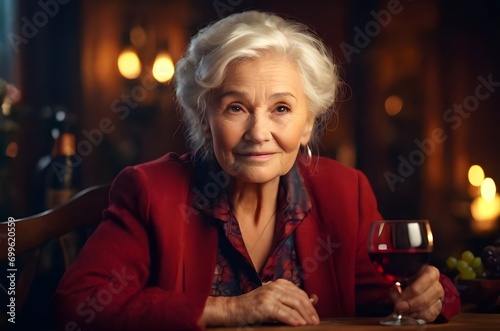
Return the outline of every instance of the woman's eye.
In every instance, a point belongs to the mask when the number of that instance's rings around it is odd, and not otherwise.
[[[240,106],[236,105],[231,105],[227,107],[227,110],[233,112],[239,112],[243,110],[244,109]]]
[[[291,109],[285,106],[278,106],[276,110],[279,113],[285,113],[289,111]]]

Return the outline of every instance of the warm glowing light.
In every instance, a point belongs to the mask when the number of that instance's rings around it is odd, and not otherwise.
[[[9,116],[11,112],[11,104],[9,103],[4,103],[0,106],[2,106],[2,114],[5,116]]]
[[[133,49],[127,48],[119,55],[118,62],[118,67],[120,72],[125,78],[129,79],[133,79],[137,78],[140,74],[141,70],[141,63],[137,54]]]
[[[480,186],[483,181],[485,177],[485,175],[483,169],[478,165],[473,165],[469,168],[468,175],[468,179],[471,185],[478,187]]]
[[[491,221],[496,219],[500,214],[500,195],[496,194],[490,202],[482,197],[476,197],[471,204],[471,213],[474,219],[479,222],[486,221]]]
[[[385,101],[385,109],[388,115],[393,116],[397,115],[401,110],[403,106],[403,101],[400,97],[395,95],[390,95]]]
[[[483,180],[481,184],[480,189],[481,197],[486,200],[488,201],[492,201],[495,197],[496,193],[496,187],[495,183],[492,178],[487,177]]]
[[[18,144],[15,142],[10,142],[7,146],[6,151],[5,153],[7,157],[14,158],[18,155]]]
[[[152,71],[154,77],[157,81],[161,83],[169,81],[173,77],[174,73],[174,64],[169,54],[164,52],[158,54],[155,60]]]

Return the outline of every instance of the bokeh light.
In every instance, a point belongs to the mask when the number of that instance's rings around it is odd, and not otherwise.
[[[160,52],[156,58],[153,67],[153,76],[158,82],[163,83],[169,81],[173,77],[174,73],[174,64],[172,59],[169,54],[165,52]]]
[[[133,46],[137,48],[140,48],[144,46],[147,40],[147,36],[145,30],[139,25],[137,25],[132,28],[130,32],[130,40]]]
[[[500,197],[497,193],[493,199],[489,201],[481,197],[476,197],[471,204],[471,208],[470,206],[472,216],[475,220],[480,222],[485,221],[492,221],[496,219],[500,213]]]
[[[130,79],[134,79],[140,76],[141,68],[141,63],[139,58],[136,52],[132,48],[127,48],[119,55],[118,62],[118,66],[119,70],[123,77]]]
[[[385,108],[386,111],[388,115],[393,116],[397,115],[401,110],[403,106],[403,101],[399,96],[395,95],[391,95],[386,99],[384,104]]]
[[[5,154],[7,157],[14,158],[18,155],[19,147],[17,143],[15,142],[11,142],[7,145]]]
[[[473,165],[469,168],[468,175],[468,179],[471,185],[478,187],[480,186],[483,181],[485,177],[485,175],[483,169],[478,165]]]
[[[491,201],[495,198],[496,194],[496,185],[493,179],[488,177],[482,181],[480,188],[481,197],[487,201]]]

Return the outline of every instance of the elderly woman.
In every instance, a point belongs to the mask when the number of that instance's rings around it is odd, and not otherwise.
[[[311,156],[311,146],[317,139],[331,113],[338,81],[331,55],[320,40],[303,25],[270,14],[251,11],[230,16],[202,30],[191,40],[186,56],[177,63],[175,81],[192,153],[181,156],[171,153],[155,161],[127,168],[117,176],[111,190],[109,207],[104,213],[104,219],[63,278],[55,297],[61,329],[117,329],[121,330],[192,329],[215,325],[243,325],[273,321],[291,325],[315,325],[321,318],[355,315],[358,308],[394,302],[399,312],[407,312],[427,321],[451,318],[461,308],[457,294],[436,268],[429,266],[399,295],[391,290],[391,284],[375,271],[368,258],[367,239],[369,223],[381,218],[370,186],[362,173],[325,158]]]

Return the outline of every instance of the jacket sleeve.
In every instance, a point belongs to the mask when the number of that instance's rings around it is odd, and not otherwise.
[[[175,291],[168,291],[150,284],[151,278],[151,258],[150,251],[155,249],[150,218],[151,195],[148,189],[147,178],[143,170],[130,167],[119,173],[111,188],[109,208],[103,213],[103,221],[89,239],[75,260],[62,278],[54,297],[58,328],[64,330],[121,330],[198,329],[197,323],[202,313],[207,295],[197,294],[187,294]]]
[[[372,266],[368,256],[368,237],[370,224],[374,221],[383,219],[378,210],[376,199],[368,181],[363,173],[358,172],[359,184],[359,227],[356,266],[356,298],[357,310],[359,314],[379,314],[386,310],[388,303],[392,306],[387,294],[392,284],[387,282]],[[445,296],[443,300],[443,307],[441,313],[436,320],[436,322],[445,322],[449,320],[460,312],[461,306],[460,298],[457,290],[450,279],[441,274],[440,277],[440,282],[445,292]]]

